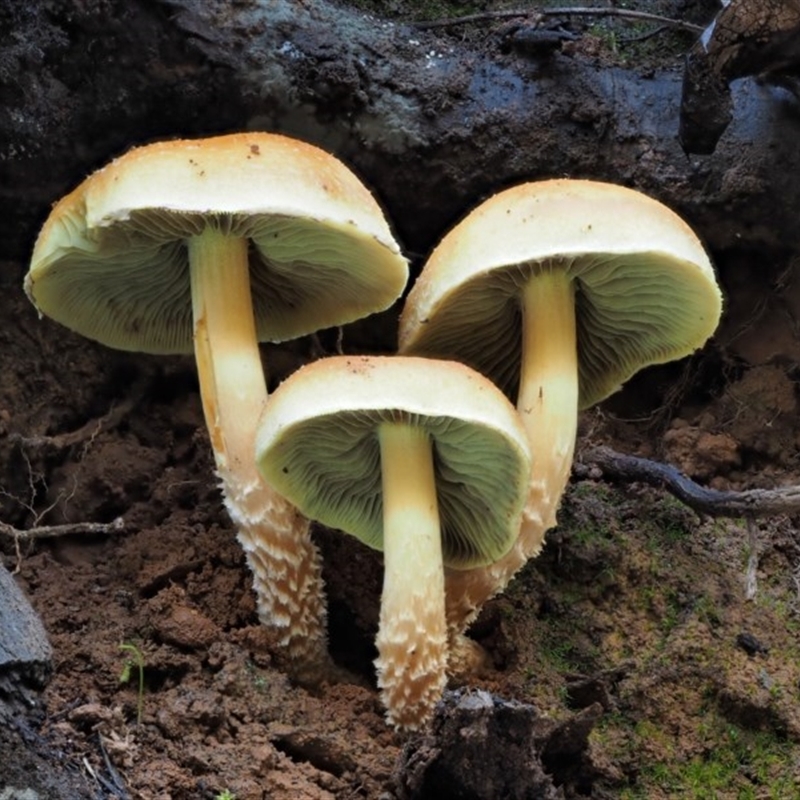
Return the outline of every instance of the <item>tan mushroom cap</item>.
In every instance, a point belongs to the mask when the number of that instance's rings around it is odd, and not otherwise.
[[[509,397],[516,398],[519,378],[522,317],[519,308],[519,288],[532,273],[563,269],[576,281],[576,316],[579,357],[580,408],[588,407],[610,395],[642,367],[687,356],[712,335],[721,314],[721,296],[711,263],[700,241],[686,223],[660,202],[628,188],[594,181],[559,179],[521,184],[491,197],[451,230],[436,248],[408,297],[400,324],[400,350],[408,354],[458,358],[494,380]]]
[[[489,380],[460,363],[409,357],[330,357],[301,368],[276,389],[261,419],[256,442],[256,460],[266,480],[306,515],[331,527],[346,531],[373,548],[383,549],[380,451],[376,431],[382,422],[407,422],[425,429],[434,444],[445,565],[466,569],[495,560],[506,552],[516,538],[529,480],[530,458],[525,432],[516,410]]]
[[[90,338],[120,349],[159,353],[192,352],[192,308],[186,240],[209,227],[248,239],[252,293],[258,337],[263,341],[279,341],[348,322],[392,305],[407,281],[407,265],[373,196],[347,167],[320,148],[276,134],[253,132],[196,140],[160,142],[132,150],[91,176],[55,206],[38,237],[24,288],[40,312]]]

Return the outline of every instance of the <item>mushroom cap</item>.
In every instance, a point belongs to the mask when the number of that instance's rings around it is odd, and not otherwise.
[[[273,393],[260,421],[256,442],[256,462],[265,480],[309,517],[353,535],[372,548],[382,549],[383,534],[381,470],[378,428],[382,422],[404,422],[424,427],[432,440],[444,565],[464,569],[491,562],[505,554],[518,535],[522,511],[528,490],[531,462],[525,433],[514,407],[489,380],[460,363],[409,357],[335,357],[314,362],[296,371]]]
[[[433,252],[409,294],[400,320],[400,349],[403,353],[461,360],[492,379],[510,398],[517,398],[520,371],[522,318],[519,293],[531,273],[564,269],[576,281],[576,320],[578,340],[580,408],[587,408],[613,393],[640,368],[684,357],[703,345],[718,325],[722,302],[712,265],[699,239],[682,219],[664,205],[632,189],[595,181],[559,179],[521,184],[492,196],[449,231]]]
[[[86,336],[118,349],[160,353],[191,352],[193,328],[187,240],[209,226],[249,240],[251,287],[259,341],[281,341],[353,320],[389,307],[403,291],[409,272],[379,205],[357,177],[335,157],[312,145],[277,134],[249,132],[196,140],[163,141],[132,150],[92,175],[54,206],[37,239],[24,289],[39,311]]]

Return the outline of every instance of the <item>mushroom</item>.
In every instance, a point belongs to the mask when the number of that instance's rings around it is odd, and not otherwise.
[[[461,363],[397,356],[340,357],[327,358],[301,368],[277,388],[261,419],[256,446],[256,460],[264,478],[309,517],[350,534],[371,547],[383,550],[385,568],[377,644],[378,681],[389,722],[401,729],[414,730],[427,720],[446,682],[447,638],[444,604],[443,563],[455,570],[468,569],[499,559],[516,539],[529,479],[530,456],[525,433],[513,406],[491,382]]]
[[[71,329],[113,348],[159,354],[195,352],[203,407],[226,505],[251,566],[261,622],[274,630],[290,661],[301,671],[326,658],[326,610],[317,551],[310,538],[308,521],[263,481],[255,467],[253,447],[257,419],[268,397],[258,341],[281,341],[348,322],[390,306],[402,291],[407,280],[407,265],[374,198],[346,166],[319,148],[280,135],[252,132],[195,140],[166,141],[134,149],[88,178],[54,206],[36,241],[24,289],[39,311]]]
[[[444,237],[428,260],[407,299],[400,321],[400,353],[461,360],[492,379],[517,406],[525,425],[534,459],[529,497],[519,538],[512,549],[497,563],[471,571],[446,573],[447,610],[453,651],[470,659],[463,633],[488,598],[502,590],[525,561],[540,551],[546,530],[555,525],[557,508],[571,470],[579,411],[603,400],[642,367],[681,358],[702,346],[715,329],[721,313],[721,297],[708,256],[696,235],[676,214],[657,201],[631,189],[594,181],[561,179],[526,183],[495,194],[471,212]],[[453,657],[453,668],[466,670],[472,666]]]

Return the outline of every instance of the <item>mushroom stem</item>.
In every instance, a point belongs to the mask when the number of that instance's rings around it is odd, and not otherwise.
[[[530,493],[527,505],[541,517],[544,530],[535,532],[524,525],[519,540],[528,557],[537,553],[541,546],[544,531],[555,525],[558,505],[570,474],[577,429],[579,387],[574,282],[563,269],[545,270],[530,278],[522,294],[523,318],[523,332],[520,386],[517,407],[525,427],[533,458]]]
[[[267,400],[267,388],[258,345],[251,297],[247,240],[209,229],[188,240],[194,322],[194,342],[203,408],[225,501],[252,571],[260,621],[277,633],[298,678],[310,681],[326,661],[326,609],[323,595],[319,555],[310,538],[309,522],[287,501],[271,489],[262,479],[255,465],[254,445],[258,418]]]
[[[450,659],[448,670],[451,675],[462,675],[479,670],[484,653],[463,634],[491,596],[503,591],[520,567],[540,551],[546,531],[555,526],[557,509],[570,474],[577,430],[579,385],[574,281],[562,270],[545,270],[530,278],[522,293],[523,332],[520,385],[517,406],[527,433],[533,459],[529,493],[518,538],[507,554],[488,566],[465,571],[446,570],[446,611],[450,644]]]
[[[218,469],[244,475],[250,466],[248,457],[253,441],[246,436],[255,428],[253,416],[258,417],[267,399],[267,389],[257,340],[250,288],[247,240],[208,229],[189,240],[189,250],[194,328],[194,343],[204,412]]]
[[[379,656],[376,662],[378,681],[389,722],[400,728],[413,731],[426,722],[445,686],[447,658],[442,547],[432,448],[428,434],[409,424],[389,422],[381,424],[378,435],[381,453],[385,571],[377,645]]]

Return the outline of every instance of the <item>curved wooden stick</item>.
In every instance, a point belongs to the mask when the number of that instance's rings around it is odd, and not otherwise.
[[[590,465],[598,467],[605,478],[625,482],[641,482],[668,492],[696,512],[715,517],[763,517],[772,515],[797,513],[800,509],[800,486],[796,485],[767,490],[757,489],[738,491],[723,491],[704,488],[670,465],[643,458],[621,454],[607,447],[596,447],[582,452],[572,471],[581,477],[587,473]]]

